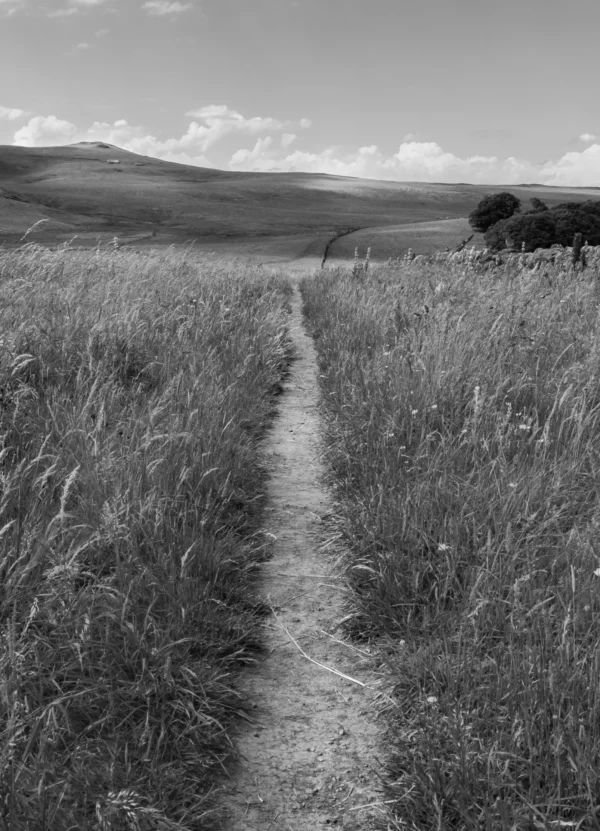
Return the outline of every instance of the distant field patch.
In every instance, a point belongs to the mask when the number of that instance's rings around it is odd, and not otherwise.
[[[463,240],[471,236],[473,232],[466,217],[373,228],[366,228],[337,240],[329,247],[328,264],[335,265],[336,262],[347,262],[353,260],[355,249],[359,247],[359,255],[364,257],[367,248],[371,247],[371,256],[374,261],[384,261],[394,257],[401,257],[411,248],[415,254],[430,253],[454,248]],[[471,243],[479,247],[483,246],[483,236],[477,233]]]

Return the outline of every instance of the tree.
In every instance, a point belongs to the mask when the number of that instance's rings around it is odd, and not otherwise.
[[[548,248],[555,244],[571,247],[576,234],[582,234],[582,239],[593,245],[600,245],[600,201],[562,203],[550,209],[515,215],[508,219],[501,220],[487,230],[485,236],[487,246],[493,250],[500,250],[506,247],[522,248],[523,242],[527,251],[532,251],[538,248]]]
[[[502,192],[497,194],[486,196],[479,203],[469,216],[469,222],[472,228],[477,231],[485,232],[496,223],[501,220],[508,219],[520,210],[520,200],[512,194],[508,192]]]
[[[591,210],[567,210],[558,205],[551,213],[556,224],[556,233],[554,242],[566,246],[572,245],[575,233],[581,233],[584,239],[591,245],[600,245],[600,214],[596,213]]]
[[[499,222],[489,228],[485,235],[486,245],[493,250],[499,250],[508,246],[521,249],[524,242],[527,251],[533,251],[537,248],[548,248],[556,241],[556,223],[550,211],[539,211],[541,212],[520,214]]]
[[[530,201],[532,208],[528,213],[532,213],[545,211],[549,211],[547,204],[537,197],[532,197]]]

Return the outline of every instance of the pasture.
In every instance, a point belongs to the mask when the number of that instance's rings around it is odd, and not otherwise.
[[[260,261],[321,256],[328,241],[349,229],[359,232],[336,241],[331,252],[334,260],[352,261],[354,249],[372,247],[375,260],[403,254],[410,246],[418,253],[456,247],[466,235],[464,219],[485,195],[505,189],[491,186],[382,181],[312,173],[249,173],[179,164],[136,154],[102,142],[84,142],[68,146],[39,148],[0,146],[0,243],[16,245],[29,228],[41,220],[27,240],[50,245],[75,240],[75,245],[90,247],[117,239],[121,245],[143,248],[190,242],[231,255],[250,256]],[[531,197],[540,197],[550,206],[569,200],[578,201],[597,197],[598,189],[545,187],[537,185],[519,185],[510,189],[526,204]]]

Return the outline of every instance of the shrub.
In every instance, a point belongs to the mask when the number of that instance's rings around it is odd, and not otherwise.
[[[532,207],[527,213],[536,213],[549,210],[547,204],[540,199],[536,197],[529,199]]]
[[[581,233],[591,246],[600,244],[600,213],[596,213],[591,210],[582,209],[574,210],[562,209],[562,206],[558,206],[552,212],[556,225],[556,233],[554,242],[564,245],[572,245],[575,233]]]
[[[518,215],[497,222],[485,232],[486,245],[493,250],[500,250],[508,246],[521,247],[524,243],[526,250],[532,251],[538,248],[548,248],[555,244],[566,246],[572,245],[575,234],[579,232],[590,245],[600,245],[600,201],[589,201],[580,203],[574,202],[562,203],[552,208]]]
[[[469,216],[469,222],[472,228],[477,231],[485,232],[493,225],[499,221],[513,216],[520,208],[520,200],[512,194],[507,192],[500,192],[502,193],[487,196],[479,202],[478,206],[473,210]]]
[[[513,217],[499,222],[492,226],[485,234],[486,245],[491,249],[498,250],[507,246],[521,248],[524,242],[527,250],[532,251],[538,248],[550,247],[556,240],[556,223],[554,218],[550,215],[551,211],[542,211],[537,213],[529,213]]]

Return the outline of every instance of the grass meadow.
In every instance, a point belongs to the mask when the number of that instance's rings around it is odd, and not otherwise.
[[[317,341],[329,474],[341,500],[344,532],[352,550],[345,568],[354,591],[348,628],[356,635],[376,639],[391,676],[393,692],[387,707],[389,829],[600,829],[600,283],[597,266],[577,271],[565,264],[538,264],[516,257],[499,267],[476,263],[467,256],[384,266],[368,271],[329,270],[302,283],[306,317]]]
[[[230,726],[245,712],[234,682],[237,670],[255,660],[260,647],[261,605],[254,592],[254,575],[270,544],[261,531],[264,475],[257,444],[273,414],[273,398],[291,356],[286,323],[290,288],[283,278],[266,275],[261,269],[180,250],[143,255],[125,251],[50,250],[30,245],[0,254],[0,828],[15,831],[208,829],[214,820],[213,790],[231,755]]]

